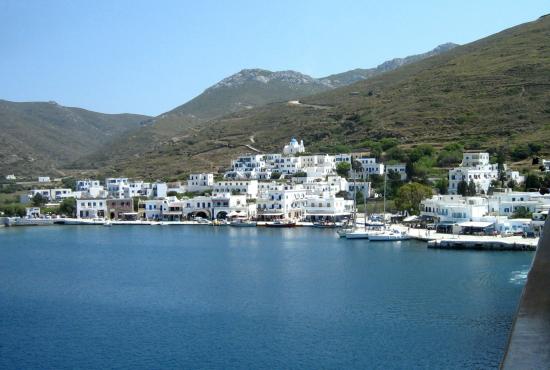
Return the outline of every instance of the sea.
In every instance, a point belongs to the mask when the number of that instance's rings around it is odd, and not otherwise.
[[[432,250],[420,241],[380,242],[340,239],[333,230],[302,227],[282,229],[199,226],[64,226],[0,228],[0,369],[431,369],[498,369],[534,252]]]

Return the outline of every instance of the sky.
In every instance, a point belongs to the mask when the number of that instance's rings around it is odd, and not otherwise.
[[[0,99],[16,101],[54,101],[66,106],[75,106],[107,113],[135,113],[158,115],[184,103],[218,81],[244,68],[261,68],[271,70],[296,70],[316,78],[356,68],[371,68],[389,59],[428,51],[445,42],[468,43],[518,24],[534,20],[550,11],[548,0],[448,0],[339,1],[309,0],[252,1],[240,0],[223,1],[149,0],[50,0],[0,0]]]

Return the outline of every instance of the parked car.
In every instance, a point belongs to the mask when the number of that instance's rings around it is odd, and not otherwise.
[[[512,231],[510,230],[505,230],[501,232],[501,237],[510,237],[514,235]]]

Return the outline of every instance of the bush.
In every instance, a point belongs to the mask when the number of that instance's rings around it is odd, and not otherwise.
[[[336,167],[336,171],[339,176],[343,177],[347,177],[351,168],[351,164],[347,162],[340,162]]]
[[[383,150],[386,151],[392,148],[397,146],[399,144],[399,140],[395,138],[385,138],[379,141],[381,145]]]
[[[523,145],[518,145],[513,148],[510,154],[512,159],[518,161],[518,160],[522,160],[527,158],[531,155],[531,151],[528,145],[522,144]]]

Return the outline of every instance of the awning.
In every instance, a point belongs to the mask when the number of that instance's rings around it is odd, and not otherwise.
[[[125,212],[127,213],[122,213],[122,215],[138,215],[138,213],[136,212]]]
[[[270,216],[275,216],[282,215],[285,213],[281,212],[260,212],[259,215]]]
[[[403,219],[403,222],[409,222],[416,221],[418,218],[418,216],[414,215],[410,216],[409,216]]]
[[[462,227],[482,228],[486,228],[493,225],[495,223],[493,222],[484,222],[478,221],[480,222],[469,221],[471,222],[465,222],[457,224]]]

